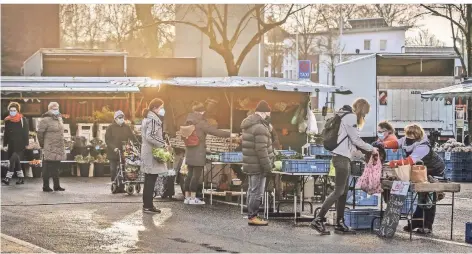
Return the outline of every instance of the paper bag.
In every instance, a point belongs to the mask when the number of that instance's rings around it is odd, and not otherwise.
[[[416,183],[428,183],[427,170],[426,166],[422,165],[415,165],[411,166],[411,182]]]
[[[28,165],[26,169],[26,173],[25,176],[31,178],[33,177],[32,168],[32,167]]]
[[[405,182],[409,182],[410,181],[411,165],[407,164],[408,165],[398,165],[396,169],[395,167],[395,173],[400,180]]]

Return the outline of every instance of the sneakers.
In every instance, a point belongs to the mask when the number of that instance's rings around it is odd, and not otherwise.
[[[3,178],[2,181],[2,183],[6,184],[4,185],[9,185],[10,178]]]
[[[326,219],[325,218],[317,217],[310,223],[311,228],[315,229],[316,231],[322,235],[330,235],[330,231],[327,231],[324,224],[326,221]]]
[[[65,191],[65,189],[61,187],[57,187],[57,189],[55,186],[54,191]]]
[[[204,205],[206,204],[205,201],[203,201],[197,198],[191,198],[188,200],[188,204],[191,205]]]
[[[267,226],[268,224],[268,222],[257,216],[255,217],[254,217],[250,219],[248,219],[248,225],[253,226]]]
[[[146,213],[153,213],[160,214],[161,212],[161,210],[155,207],[151,208],[143,208],[143,212]]]

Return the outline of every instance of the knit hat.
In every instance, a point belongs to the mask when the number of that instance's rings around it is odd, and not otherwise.
[[[21,110],[21,107],[19,103],[15,102],[10,102],[8,105],[8,111],[11,107],[15,107],[18,112],[22,111]]]
[[[195,112],[202,112],[206,111],[205,105],[203,103],[199,102],[195,102],[192,107],[192,110]]]
[[[115,112],[114,115],[114,119],[118,118],[119,116],[123,116],[124,118],[124,113],[120,110],[119,110]]]
[[[271,112],[271,109],[269,105],[266,101],[262,100],[258,103],[258,104],[255,110],[255,112]]]

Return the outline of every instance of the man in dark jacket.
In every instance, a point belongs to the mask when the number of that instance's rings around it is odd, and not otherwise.
[[[29,143],[29,127],[27,119],[20,113],[20,106],[17,102],[13,102],[8,105],[9,112],[9,116],[5,118],[5,130],[3,142],[3,146],[8,148],[7,152],[10,163],[9,168],[6,177],[1,181],[7,185],[8,185],[15,171],[17,172],[18,180],[16,184],[24,184],[24,176],[20,162],[21,159],[23,158],[24,152]]]
[[[261,100],[256,107],[255,113],[244,119],[241,125],[241,129],[243,130],[242,141],[243,163],[243,170],[248,176],[248,199],[247,203],[248,211],[248,225],[263,226],[268,225],[267,221],[262,220],[258,215],[259,208],[261,204],[266,181],[266,174],[272,170],[274,157],[275,157],[272,146],[270,123],[270,108],[267,102]]]
[[[120,110],[115,112],[114,117],[115,121],[111,124],[107,128],[105,136],[105,140],[107,147],[107,156],[110,162],[111,175],[111,179],[112,183],[115,180],[119,163],[119,158],[118,151],[123,152],[123,142],[126,142],[130,140],[137,141],[130,127],[124,123],[125,114]]]

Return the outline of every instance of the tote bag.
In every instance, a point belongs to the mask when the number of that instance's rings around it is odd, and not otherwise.
[[[425,165],[414,165],[412,166],[411,167],[411,179],[410,179],[412,183],[429,183],[427,175],[427,169]]]
[[[395,173],[400,180],[405,182],[409,182],[410,180],[411,169],[411,165],[407,164],[408,165],[397,165],[397,168],[395,168]]]
[[[358,180],[356,184],[356,189],[361,189],[366,192],[370,195],[382,192],[381,183],[382,165],[378,156],[375,165],[373,160],[371,156],[371,158],[366,166],[362,175]]]

